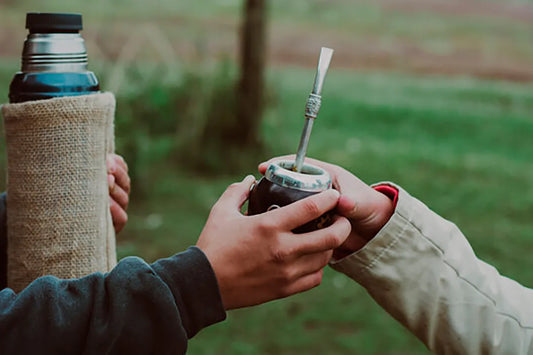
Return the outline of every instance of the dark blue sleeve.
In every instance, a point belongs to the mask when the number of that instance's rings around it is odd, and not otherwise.
[[[148,265],[137,257],[124,258],[109,274],[96,273],[80,279],[62,280],[49,276],[38,279],[17,295],[10,288],[0,291],[0,354],[179,354],[185,353],[187,346],[187,340],[204,327],[226,319],[215,275],[206,257],[200,249],[192,247],[186,251]]]
[[[6,192],[0,194],[0,290],[6,287],[7,271],[7,230],[6,197]]]

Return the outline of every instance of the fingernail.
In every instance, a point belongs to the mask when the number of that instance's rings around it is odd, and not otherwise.
[[[115,186],[115,179],[114,175],[110,174],[108,174],[107,177],[109,189],[110,191],[114,191],[113,190]]]
[[[242,181],[244,182],[252,179],[255,181],[255,177],[252,175],[251,174],[247,175]]]

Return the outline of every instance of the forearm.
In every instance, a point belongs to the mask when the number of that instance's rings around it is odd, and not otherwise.
[[[51,277],[40,278],[16,296],[9,288],[0,292],[0,353],[107,353],[185,353],[187,340],[203,327],[225,318],[217,288],[215,277],[204,254],[195,247],[187,251],[149,265],[137,258],[125,258],[108,274],[93,274],[81,279],[61,280]]]
[[[385,227],[360,251],[332,264],[334,268],[345,273],[363,286],[380,305],[424,342],[432,350],[438,353],[524,353],[533,351],[533,291],[501,275],[492,267],[477,259],[467,241],[456,226],[438,216],[421,203],[400,189],[400,196],[394,214]]]

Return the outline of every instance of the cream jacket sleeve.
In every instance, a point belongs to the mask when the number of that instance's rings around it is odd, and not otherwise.
[[[500,275],[496,269],[477,258],[467,240],[455,225],[439,216],[398,186],[388,183],[399,190],[397,207],[391,219],[373,239],[361,250],[340,260],[331,262],[331,266],[361,284],[382,307],[426,344],[429,349],[440,354],[533,354],[533,290],[525,287],[510,279]]]

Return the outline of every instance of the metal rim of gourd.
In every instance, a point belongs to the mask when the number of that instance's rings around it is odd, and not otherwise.
[[[329,173],[325,170],[317,166],[310,164],[304,164],[300,173],[293,170],[294,166],[294,161],[284,160],[270,163],[265,173],[265,178],[269,181],[277,185],[302,191],[315,192],[320,192],[331,188],[331,178]]]

